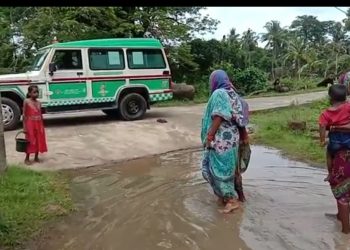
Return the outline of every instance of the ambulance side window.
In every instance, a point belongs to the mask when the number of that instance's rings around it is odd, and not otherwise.
[[[124,58],[123,51],[119,49],[90,49],[89,52],[89,61],[90,69],[93,70],[121,70],[125,68]]]
[[[81,50],[56,50],[52,61],[56,64],[57,70],[79,70],[83,69],[82,60]]]
[[[127,50],[127,54],[128,64],[130,69],[162,69],[166,68],[166,66],[162,51],[163,50],[157,49],[129,49]]]

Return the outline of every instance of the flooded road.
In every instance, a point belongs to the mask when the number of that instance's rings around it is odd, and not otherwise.
[[[52,226],[38,243],[28,249],[76,249],[146,250],[169,249],[185,250],[246,249],[296,249],[311,250],[334,249],[341,250],[350,249],[350,236],[341,235],[339,223],[331,218],[326,217],[325,213],[335,213],[335,202],[327,185],[323,181],[325,170],[312,168],[305,164],[282,158],[276,150],[254,146],[251,164],[243,177],[243,183],[247,200],[243,209],[231,215],[220,214],[215,199],[208,184],[203,181],[199,168],[201,152],[187,151],[169,154],[163,156],[127,162],[115,167],[80,170],[74,174],[72,181],[73,192],[79,211]]]

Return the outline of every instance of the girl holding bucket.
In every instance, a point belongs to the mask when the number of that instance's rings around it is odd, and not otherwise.
[[[26,138],[28,142],[26,149],[26,153],[25,164],[31,164],[30,158],[30,154],[35,154],[34,161],[36,162],[40,162],[39,157],[39,153],[47,152],[47,148],[45,130],[43,122],[43,118],[41,110],[41,104],[38,98],[39,94],[39,90],[37,86],[31,85],[28,89],[27,98],[24,102],[23,107],[23,125],[24,133],[26,134]]]

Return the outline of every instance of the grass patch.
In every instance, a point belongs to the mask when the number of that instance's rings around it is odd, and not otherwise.
[[[14,249],[14,248],[30,238],[35,232],[39,231],[44,222],[49,220],[57,216],[65,215],[72,210],[73,206],[67,181],[63,176],[58,173],[44,172],[38,172],[18,167],[10,167],[0,178],[0,248]]]
[[[318,143],[318,118],[322,110],[328,106],[328,100],[321,100],[308,105],[298,106],[291,106],[277,110],[269,111],[264,111],[253,114],[250,121],[257,126],[257,131],[253,138],[253,142],[278,148],[290,156],[308,161],[325,165],[325,149],[320,147]],[[302,131],[293,131],[288,126],[288,121],[297,121],[306,122],[306,130]]]

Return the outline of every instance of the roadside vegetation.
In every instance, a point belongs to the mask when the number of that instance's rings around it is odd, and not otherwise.
[[[266,30],[259,34],[253,30],[249,29],[239,34],[234,27],[227,27],[227,34],[221,38],[206,40],[197,37],[207,33],[213,33],[217,28],[219,21],[203,13],[204,7],[146,7],[137,6],[133,7],[0,7],[0,14],[1,19],[0,28],[0,74],[24,72],[29,69],[34,55],[38,49],[47,45],[56,37],[59,42],[78,40],[104,38],[111,38],[146,37],[159,39],[166,48],[172,73],[172,80],[176,83],[185,83],[196,88],[194,102],[201,101],[208,97],[208,78],[211,71],[215,69],[221,68],[227,71],[242,95],[259,95],[277,90],[274,84],[279,78],[279,84],[284,87],[276,92],[299,91],[307,91],[314,89],[322,80],[327,79],[331,82],[343,71],[350,67],[350,38],[347,34],[350,30],[350,8],[342,22],[329,21],[321,21],[315,16],[307,15],[297,16],[288,27],[282,27],[278,20],[272,20],[263,25]],[[107,16],[109,21],[105,21]]]
[[[5,173],[0,176],[0,249],[17,249],[16,247],[31,237],[34,233],[38,232],[44,223],[58,216],[64,215],[73,209],[73,204],[70,195],[68,185],[64,177],[57,173],[38,172],[18,167],[9,167]]]
[[[184,106],[188,106],[200,104],[207,103],[209,97],[196,97],[192,100],[186,99],[175,99],[167,101],[165,101],[154,104],[155,107],[165,107]],[[286,96],[317,92],[327,91],[326,90],[326,89],[322,87],[318,87],[320,88],[316,88],[304,90],[296,90],[285,93],[280,93],[271,91],[259,93],[260,94],[250,95],[246,96],[245,99],[250,99],[264,97]]]
[[[272,20],[264,24],[265,32],[258,34],[250,28],[241,34],[237,33],[235,27],[228,27],[228,33],[221,38],[206,40],[198,38],[202,34],[215,32],[219,21],[203,14],[203,7],[149,7],[133,6],[131,7],[0,7],[0,74],[24,72],[30,69],[33,57],[39,49],[48,45],[56,38],[60,42],[89,39],[141,37],[155,38],[160,40],[166,49],[172,74],[172,80],[176,83],[184,83],[195,86],[194,98],[190,101],[177,100],[159,105],[186,105],[206,102],[209,95],[208,79],[211,72],[216,69],[225,69],[241,94],[246,97],[281,95],[319,90],[317,86],[327,78],[331,83],[344,70],[350,68],[350,8],[343,22],[330,21],[320,21],[314,16],[305,15],[296,17],[288,27],[282,27],[279,21]],[[39,173],[16,167],[11,167],[0,179],[0,245],[14,247],[40,228],[43,222],[69,211],[72,207],[67,185],[64,179],[57,173]],[[253,122],[259,126],[255,140],[260,143],[278,147],[295,156],[318,162],[324,162],[324,152],[313,138],[317,124],[317,117],[325,102],[319,102],[303,107],[290,107],[277,111],[259,113],[253,116]],[[288,122],[294,119],[306,123],[306,127],[300,130],[290,129]],[[280,88],[276,89],[276,79]],[[258,47],[259,41],[264,45]]]
[[[256,128],[256,132],[253,136],[253,142],[257,144],[262,144],[280,149],[290,157],[299,159],[319,164],[323,166],[325,165],[325,149],[319,146],[318,133],[318,118],[322,110],[328,106],[328,100],[323,100],[300,106],[294,106],[294,105],[276,110],[258,112],[252,115],[251,122]]]

